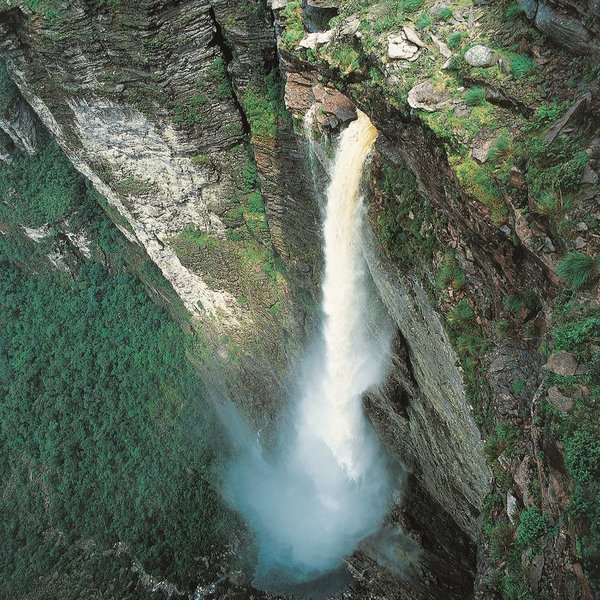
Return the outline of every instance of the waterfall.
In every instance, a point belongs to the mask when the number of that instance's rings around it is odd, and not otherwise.
[[[359,111],[358,118],[340,135],[327,192],[323,231],[325,267],[322,289],[323,325],[319,343],[307,355],[297,398],[292,400],[291,426],[282,432],[280,449],[274,453],[265,453],[253,439],[229,475],[229,495],[234,506],[244,514],[257,539],[259,554],[255,585],[273,591],[290,590],[287,586],[312,580],[338,568],[362,539],[378,530],[389,506],[389,477],[376,435],[364,413],[362,395],[383,379],[389,354],[390,336],[386,316],[372,287],[362,250],[365,210],[361,195],[361,181],[366,160],[378,134],[367,116]]]

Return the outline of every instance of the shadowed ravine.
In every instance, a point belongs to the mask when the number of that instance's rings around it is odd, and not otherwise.
[[[380,528],[390,502],[390,476],[376,435],[363,410],[361,395],[381,381],[385,374],[391,338],[386,316],[373,292],[362,250],[364,211],[360,191],[363,168],[378,133],[365,114],[359,113],[358,118],[340,136],[327,193],[324,226],[325,271],[322,287],[323,326],[319,341],[305,357],[297,397],[292,399],[287,427],[282,428],[279,447],[274,454],[262,449],[247,430],[235,432],[242,456],[229,472],[227,494],[235,508],[243,513],[254,533],[259,547],[259,556],[254,583],[258,587],[274,591],[285,591],[335,572],[360,541]],[[334,585],[339,587],[340,579],[334,578]]]

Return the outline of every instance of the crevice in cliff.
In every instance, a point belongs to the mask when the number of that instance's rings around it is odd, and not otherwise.
[[[217,18],[213,7],[209,7],[209,15],[213,23],[215,30],[213,38],[207,47],[219,47],[226,67],[227,76],[231,85],[233,102],[240,115],[244,135],[250,134],[250,125],[242,104],[239,99],[234,81],[230,74],[229,67],[233,59],[233,50],[227,43],[221,26]]]

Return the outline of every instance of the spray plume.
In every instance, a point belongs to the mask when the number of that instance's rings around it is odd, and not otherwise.
[[[383,379],[389,354],[390,334],[386,316],[373,292],[362,250],[362,234],[365,212],[360,194],[363,168],[378,133],[367,116],[359,111],[358,118],[341,134],[328,187],[324,226],[325,272],[322,287],[323,328],[320,340],[305,359],[297,397],[292,404],[288,426],[283,426],[277,451],[269,453],[263,450],[240,418],[230,414],[227,419],[234,429],[237,443],[243,453],[228,473],[225,495],[245,517],[257,540],[259,553],[254,586],[274,591],[291,591],[295,586],[335,571],[361,540],[378,530],[389,506],[389,477],[376,435],[363,411],[361,395]]]

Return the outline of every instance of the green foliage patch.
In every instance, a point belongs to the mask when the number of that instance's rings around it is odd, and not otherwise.
[[[97,264],[84,265],[77,280],[68,285],[53,276],[28,275],[7,259],[3,238],[0,244],[0,408],[2,460],[0,466],[3,482],[11,482],[0,500],[2,551],[0,589],[9,581],[13,597],[20,590],[28,590],[38,575],[53,567],[54,555],[34,552],[34,547],[43,546],[44,532],[50,528],[108,544],[124,541],[149,570],[188,584],[195,581],[195,555],[209,551],[211,544],[224,536],[228,516],[210,482],[212,464],[218,447],[214,445],[215,418],[203,399],[203,386],[186,358],[187,341],[179,328],[149,300],[142,286],[122,271],[111,274]]]

